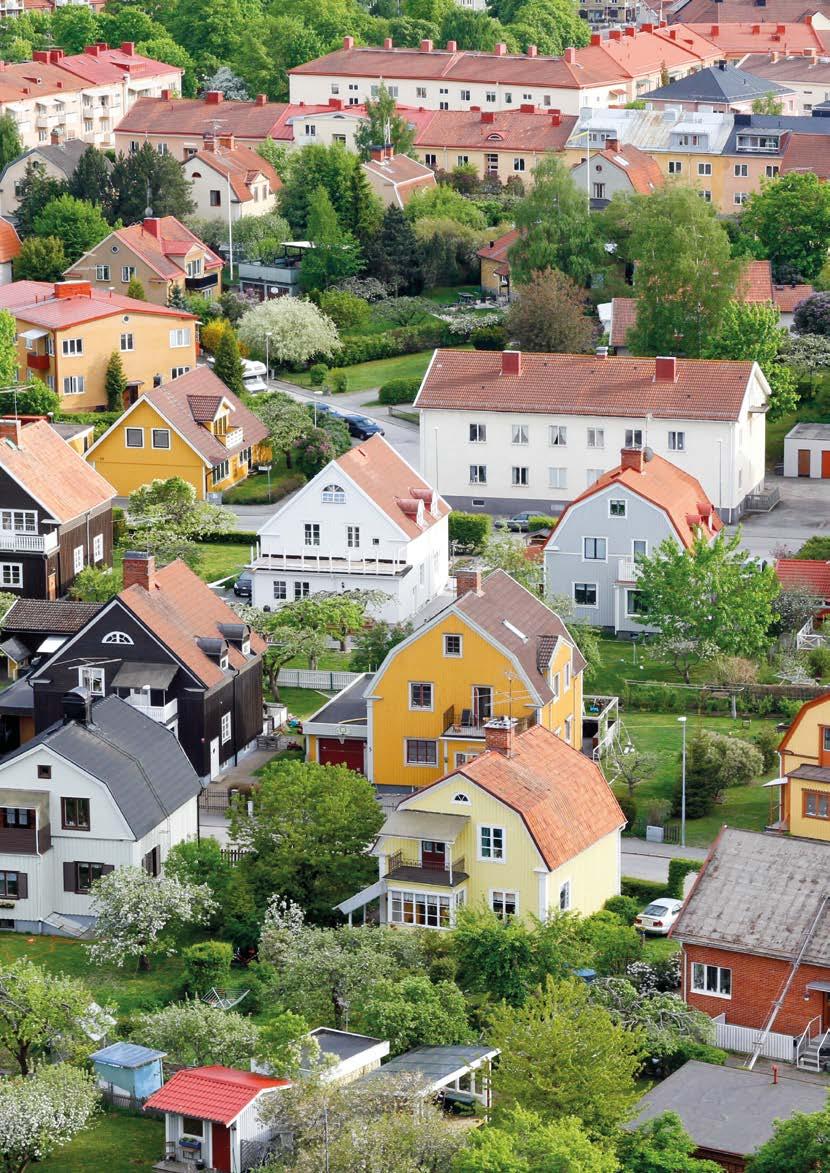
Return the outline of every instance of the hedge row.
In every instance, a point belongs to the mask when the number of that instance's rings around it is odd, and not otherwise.
[[[415,326],[394,328],[383,333],[359,337],[347,338],[335,359],[339,366],[348,366],[360,363],[390,358],[440,346],[456,346],[465,340],[463,334],[451,330],[448,323],[436,318]]]
[[[645,904],[652,902],[653,900],[666,894],[666,885],[660,882],[628,877],[623,877],[621,883],[621,895],[629,896],[641,901]]]
[[[390,380],[381,386],[378,398],[380,403],[390,405],[409,404],[413,403],[421,384],[421,379],[417,377],[403,377]]]
[[[731,697],[706,694],[702,690],[674,687],[670,685],[648,684],[630,686],[626,684],[623,689],[622,696],[624,707],[630,711],[643,711],[673,713],[691,712],[715,715],[730,715],[732,706]],[[746,691],[736,696],[736,713],[763,716],[776,712],[788,715],[784,697],[773,695],[760,695]]]
[[[684,882],[688,873],[699,871],[703,865],[703,861],[678,858],[672,858],[669,863],[668,876],[667,894],[673,898],[682,900],[684,896]]]

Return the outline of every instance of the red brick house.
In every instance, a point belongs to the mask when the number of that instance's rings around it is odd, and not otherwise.
[[[727,1026],[751,1028],[748,1051],[766,1027],[772,1034],[766,1053],[811,1067],[810,1053],[830,1026],[830,842],[723,828],[671,933],[682,944],[682,994],[686,1002]],[[719,1043],[739,1049],[740,1034],[719,1029]],[[792,1040],[792,1055],[788,1053],[788,1035]]]

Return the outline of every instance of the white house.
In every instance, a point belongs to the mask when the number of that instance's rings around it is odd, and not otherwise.
[[[737,520],[744,511],[747,497],[763,483],[765,463],[765,417],[770,389],[758,365],[750,361],[690,360],[671,357],[643,358],[533,353],[436,350],[414,404],[421,411],[420,462],[423,473],[453,507],[500,514],[526,509],[555,514],[616,463],[621,448],[649,448],[697,479],[725,522]]]
[[[93,922],[89,890],[95,880],[120,866],[143,867],[148,873],[158,876],[172,845],[198,835],[197,798],[203,787],[173,733],[116,696],[92,703],[87,690],[78,688],[64,696],[64,718],[7,756],[0,764],[0,927],[30,933],[65,933],[74,936]]]
[[[315,593],[360,590],[382,591],[388,598],[370,609],[372,617],[392,622],[404,621],[448,587],[448,506],[438,493],[378,434],[328,464],[265,523],[259,533],[258,552],[250,567],[253,576],[252,605],[267,610]]]

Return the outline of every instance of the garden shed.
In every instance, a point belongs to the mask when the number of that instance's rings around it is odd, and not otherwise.
[[[116,1095],[125,1096],[143,1102],[163,1085],[162,1061],[166,1053],[128,1042],[116,1042],[95,1052],[90,1056],[100,1086]]]
[[[800,422],[793,427],[784,439],[784,475],[788,477],[799,477],[817,479],[830,479],[830,424]]]

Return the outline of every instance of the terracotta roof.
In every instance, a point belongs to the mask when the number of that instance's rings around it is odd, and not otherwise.
[[[239,625],[239,616],[200,578],[181,561],[177,560],[155,572],[154,584],[149,592],[140,585],[133,585],[120,592],[119,599],[142,622],[187,666],[204,685],[210,687],[226,679],[226,672],[198,646],[197,640],[224,639],[220,625]],[[250,661],[233,643],[227,643],[230,668],[242,668]],[[252,631],[250,637],[252,654],[261,654],[265,649],[265,642]]]
[[[133,313],[145,313],[195,321],[195,316],[185,311],[158,305],[85,286],[88,292],[81,291],[71,296],[56,296],[54,283],[25,280],[0,287],[0,309],[6,309],[18,319],[50,329],[60,329],[80,324],[87,321],[123,314],[125,309]]]
[[[469,591],[455,603],[456,610],[486,632],[498,644],[516,659],[544,704],[553,697],[547,672],[553,642],[561,638],[573,648],[573,668],[576,673],[584,670],[586,662],[563,620],[540,599],[527,590],[501,569],[488,574],[479,592]]]
[[[553,115],[550,109],[529,111],[521,108],[514,110],[502,110],[490,112],[447,110],[430,111],[431,117],[418,131],[415,138],[415,145],[422,149],[453,147],[493,151],[527,151],[550,152],[563,150],[577,119],[575,115]]]
[[[252,201],[254,197],[251,185],[260,173],[268,180],[272,192],[278,191],[282,186],[282,182],[274,168],[254,150],[244,145],[235,145],[231,147],[220,147],[219,151],[212,149],[202,149],[185,161],[185,165],[188,175],[192,175],[193,165],[201,164],[228,178],[236,196],[242,202]]]
[[[87,88],[87,83],[60,67],[50,63],[35,61],[18,63],[4,63],[0,72],[0,102],[24,101],[49,96],[55,97],[67,92],[77,93]]]
[[[805,284],[797,284],[795,285],[774,285],[773,290],[773,299],[774,303],[781,313],[788,313],[793,312],[800,302],[812,296],[816,291],[813,286]]]
[[[398,453],[382,436],[376,435],[337,458],[320,476],[330,475],[332,467],[338,467],[411,538],[417,537],[450,512],[450,507],[438,494]],[[413,503],[420,503],[420,524],[413,510]],[[434,514],[430,508],[430,499],[434,499]]]
[[[628,332],[636,324],[637,308],[637,298],[626,298],[612,298],[612,311],[610,337],[610,345],[617,347],[626,345]]]
[[[830,599],[830,561],[790,559],[777,559],[775,566],[775,572],[783,588],[805,587],[823,600]]]
[[[76,634],[101,608],[103,603],[89,603],[66,600],[45,600],[20,598],[16,600],[3,618],[2,631],[27,631],[54,634]]]
[[[185,257],[191,249],[196,248],[201,252],[205,269],[210,270],[222,269],[223,260],[173,215],[155,218],[147,218],[143,221],[124,228],[117,229],[96,246],[96,250],[108,245],[114,238],[121,242],[164,280],[180,278],[185,271]],[[91,253],[86,253],[75,265],[66,270],[66,276],[70,276],[77,271],[82,277],[84,269],[83,262]]]
[[[788,136],[781,156],[780,173],[785,174],[792,172],[812,172],[825,181],[830,179],[830,135],[822,134],[807,134],[795,133]]]
[[[269,1089],[292,1086],[289,1081],[220,1066],[209,1066],[197,1068],[186,1068],[178,1071],[146,1101],[144,1107],[200,1119],[213,1121],[229,1126],[248,1105]]]
[[[644,462],[641,471],[620,465],[606,472],[565,507],[557,527],[557,533],[561,528],[562,522],[575,505],[614,485],[623,485],[634,493],[662,509],[668,517],[684,547],[691,547],[699,531],[711,538],[722,529],[723,523],[697,478],[656,454]]]
[[[508,255],[510,249],[520,236],[520,231],[515,229],[494,240],[477,252],[478,258],[505,262],[509,266]]]
[[[65,523],[112,500],[117,491],[43,420],[22,428],[19,447],[9,440],[0,441],[0,467],[38,501],[58,522]]]
[[[371,159],[363,164],[364,170],[382,179],[394,187],[399,205],[404,207],[412,193],[420,188],[436,187],[435,175],[431,168],[420,162],[405,155],[395,155],[383,160]]]
[[[715,22],[750,22],[756,20],[759,15],[757,0],[680,0],[672,5],[669,20],[678,19],[688,22],[700,23]],[[807,0],[768,0],[768,6],[764,8],[767,15],[783,22],[799,22],[815,12],[819,6],[814,1],[811,5]]]
[[[0,263],[7,262],[15,259],[19,254],[21,250],[21,242],[14,227],[6,220],[0,218]]]
[[[809,81],[814,80],[820,84],[830,82],[830,61],[813,56],[806,56],[802,53],[783,56],[775,61],[776,53],[757,53],[748,55],[742,59],[741,66],[746,71],[769,80],[785,82]],[[707,4],[713,0],[702,0]],[[787,0],[777,0],[778,4]]]
[[[133,44],[125,43],[120,47],[110,48],[100,43],[86,48],[85,52],[61,57],[57,63],[64,69],[92,84],[109,84],[121,82],[124,78],[135,79],[169,75],[173,73],[181,75],[183,71],[181,67],[156,60],[137,53]]]
[[[715,23],[688,23],[685,27],[705,37],[717,46],[723,54],[734,56],[770,51],[782,53],[802,52],[809,48],[822,54],[828,46],[827,34],[814,29],[807,21],[761,22],[749,18],[743,21],[726,22],[721,18]]]
[[[741,300],[748,303],[769,302],[773,300],[771,265],[768,260],[755,260],[748,263],[739,280],[737,290]]]
[[[540,724],[514,737],[511,757],[494,750],[486,751],[452,774],[464,776],[513,809],[520,815],[546,866],[553,871],[626,824],[625,817],[612,790],[597,764]]]
[[[217,104],[201,99],[139,98],[115,128],[115,134],[181,135],[203,137],[205,133],[212,134],[216,120],[222,121],[221,132],[249,142],[262,142],[268,137],[290,140],[293,136],[291,128],[283,123],[288,108],[286,103],[224,100]]]
[[[658,164],[652,157],[631,144],[621,144],[614,150],[604,149],[591,154],[592,161],[599,155],[626,175],[634,192],[647,195],[665,185],[666,180]]]
[[[738,419],[754,365],[751,361],[735,361],[676,359],[676,381],[655,378],[655,359],[642,358],[530,353],[521,354],[522,371],[521,375],[502,374],[502,355],[498,352],[436,350],[415,402],[415,407],[429,409],[576,414],[595,416],[643,416],[649,413],[658,418],[703,419]]]

